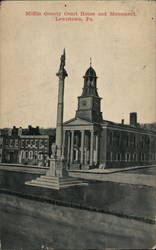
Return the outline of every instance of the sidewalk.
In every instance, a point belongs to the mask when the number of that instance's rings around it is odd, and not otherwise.
[[[48,168],[44,168],[39,166],[29,166],[25,165],[9,164],[0,164],[0,170],[5,171],[17,172],[24,173],[40,174],[46,174],[46,172]]]
[[[139,185],[143,185],[152,187],[156,188],[156,175],[152,174],[148,175],[149,174],[145,174],[139,173],[139,169],[147,169],[145,170],[152,169],[156,169],[156,165],[149,165],[147,166],[137,166],[124,168],[116,169],[100,169],[80,170],[69,170],[69,176],[77,178],[92,180],[111,182],[123,183],[128,184]],[[32,166],[20,165],[12,164],[8,165],[5,164],[1,165],[0,163],[0,170],[7,171],[25,173],[38,174],[45,175],[48,168],[44,168],[39,166]],[[138,168],[138,173],[133,173],[132,170],[137,170]]]
[[[69,170],[69,172],[78,172],[82,173],[80,172],[85,173],[104,174],[108,174],[120,172],[125,172],[138,169],[146,169],[155,167],[156,169],[156,165],[149,165],[145,166],[145,165],[143,166],[132,166],[124,168],[118,168],[102,169],[98,169],[98,168],[86,170]]]
[[[102,170],[98,169],[94,169],[86,171],[80,170],[82,171],[69,171],[69,175],[72,177],[81,178],[90,180],[94,180],[108,182],[115,182],[120,183],[137,185],[144,186],[149,186],[155,188],[156,188],[156,175],[152,174],[145,174],[139,173],[139,169],[149,169],[156,168],[155,164],[154,166],[148,166],[132,167],[124,169],[104,169]],[[138,172],[137,173],[133,173],[129,170],[137,170],[138,168]]]

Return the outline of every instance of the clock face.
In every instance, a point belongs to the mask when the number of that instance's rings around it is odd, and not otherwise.
[[[82,102],[82,106],[86,106],[87,104],[86,100],[83,100]]]
[[[90,107],[90,99],[86,98],[85,99],[81,99],[80,102],[80,108],[86,110],[84,109],[89,109]]]

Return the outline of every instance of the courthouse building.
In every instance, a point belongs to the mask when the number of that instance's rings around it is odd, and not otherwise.
[[[86,169],[94,167],[105,168],[110,168],[123,167],[156,163],[156,132],[141,128],[137,121],[137,112],[130,113],[130,125],[125,125],[123,119],[121,123],[117,123],[109,121],[103,119],[101,108],[101,98],[98,93],[97,88],[97,79],[96,72],[91,65],[86,72],[84,77],[84,84],[82,94],[78,98],[78,107],[74,118],[65,122],[63,126],[64,136],[65,159],[67,160],[67,165],[69,169]]]

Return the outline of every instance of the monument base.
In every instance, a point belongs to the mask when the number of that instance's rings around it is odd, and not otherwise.
[[[28,181],[25,183],[26,185],[35,186],[46,188],[59,190],[63,188],[67,188],[72,186],[87,185],[89,185],[88,184],[79,179],[71,177],[68,176],[68,173],[65,168],[65,163],[62,159],[58,159],[54,158],[52,159],[50,159],[50,167],[46,174],[47,175],[43,175],[34,180]]]

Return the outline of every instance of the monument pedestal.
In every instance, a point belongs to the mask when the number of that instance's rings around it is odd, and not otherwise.
[[[87,183],[85,183],[79,179],[68,176],[68,172],[66,171],[65,164],[64,160],[60,159],[59,159],[54,158],[50,159],[50,167],[46,174],[47,175],[42,175],[36,179],[34,180],[28,181],[25,183],[26,185],[35,186],[52,189],[60,190],[60,189],[69,187],[74,186],[83,185],[87,185]]]

